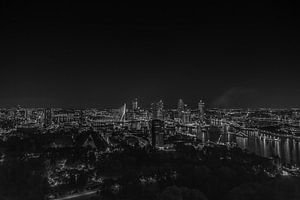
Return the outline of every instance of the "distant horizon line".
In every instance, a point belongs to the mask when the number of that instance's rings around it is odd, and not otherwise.
[[[117,109],[123,106],[121,105],[118,107],[108,108],[110,107],[105,108],[95,107],[79,107],[81,106],[76,107],[76,106],[71,107],[67,107],[63,106],[61,107],[53,106],[55,107],[43,106],[36,106],[38,107],[32,106],[28,107],[27,105],[26,107],[19,105],[15,106],[4,107],[0,106],[0,109],[18,109],[18,107],[22,109],[48,109],[46,108],[55,109],[71,109],[76,110],[76,109],[80,110],[85,109],[104,109],[102,110],[109,109]],[[255,109],[259,109],[266,110],[271,109],[275,110],[275,109],[279,110],[283,110],[287,109],[292,110],[299,110],[300,108],[300,107],[249,107],[245,108],[239,107],[204,107],[207,109],[214,110],[212,109],[227,110],[240,110]],[[149,107],[139,107],[142,109],[147,109],[151,108],[151,106]],[[167,107],[165,108],[170,110],[173,109],[177,109],[176,107],[174,108],[175,107],[171,108]]]

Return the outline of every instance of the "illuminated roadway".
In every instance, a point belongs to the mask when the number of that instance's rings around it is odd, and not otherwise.
[[[93,190],[91,191],[86,191],[81,193],[75,194],[74,194],[67,196],[59,198],[53,199],[56,200],[85,200],[93,196],[96,196],[97,190]]]

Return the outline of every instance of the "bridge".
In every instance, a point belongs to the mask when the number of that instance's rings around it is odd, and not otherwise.
[[[226,134],[230,134],[235,135],[242,137],[254,137],[263,138],[271,140],[280,140],[280,138],[288,138],[300,140],[300,137],[290,134],[280,134],[268,131],[262,130],[258,128],[248,128],[244,127],[237,123],[232,121],[228,121],[224,119],[212,119],[210,124],[224,128],[222,129],[227,131],[224,132],[223,130],[223,134],[226,132]],[[222,135],[222,134],[221,134],[220,139]]]

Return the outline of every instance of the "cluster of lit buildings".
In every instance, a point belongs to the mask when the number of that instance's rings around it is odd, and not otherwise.
[[[165,109],[164,104],[162,100],[152,103],[150,109],[144,109],[139,106],[138,99],[134,99],[129,108],[124,104],[120,109],[106,109],[102,110],[94,109],[72,109],[50,108],[23,108],[19,106],[16,108],[0,110],[0,133],[7,133],[10,131],[20,128],[37,128],[41,130],[50,130],[55,131],[56,129],[69,128],[87,129],[92,128],[96,131],[112,132],[115,130],[127,130],[133,132],[142,133],[149,136],[152,145],[162,146],[165,133],[175,133],[179,126],[183,126],[193,124],[194,126],[199,125],[204,123],[204,105],[203,101],[199,101],[197,109],[191,109],[184,103],[182,99],[179,99],[177,108],[173,109]],[[10,124],[10,126],[5,126],[6,122]]]
[[[18,128],[37,128],[41,130],[51,130],[54,132],[58,129],[67,129],[74,128],[86,130],[91,128],[98,132],[110,133],[120,131],[143,135],[149,138],[150,145],[160,147],[164,146],[164,142],[169,135],[182,134],[191,134],[197,136],[197,134],[204,126],[222,126],[227,125],[245,128],[263,128],[269,126],[280,125],[284,125],[283,129],[290,129],[294,134],[298,134],[300,122],[300,111],[296,109],[285,110],[280,109],[205,109],[205,104],[201,99],[196,107],[192,109],[179,98],[177,107],[173,109],[166,109],[162,100],[152,103],[149,109],[140,108],[138,99],[134,99],[127,108],[125,103],[121,108],[115,109],[72,109],[50,108],[24,108],[20,107],[9,109],[0,109],[0,136]],[[109,138],[109,133],[104,135]]]

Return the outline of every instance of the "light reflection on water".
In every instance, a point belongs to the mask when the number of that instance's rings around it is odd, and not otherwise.
[[[237,144],[240,148],[245,149],[246,149],[250,152],[253,152],[258,155],[265,157],[273,157],[277,156],[280,158],[281,162],[287,164],[291,164],[300,166],[300,142],[294,139],[286,138],[280,138],[279,140],[275,140],[263,138],[249,137],[247,138],[237,137]]]
[[[225,134],[220,138],[220,134],[203,132],[199,134],[201,139],[204,142],[210,141],[217,142],[218,140],[223,143],[236,143],[241,149],[245,149],[252,153],[265,157],[279,157],[283,164],[290,164],[300,166],[300,141],[290,138],[285,138],[283,137],[276,140],[268,138],[262,137],[242,137],[234,135]]]

